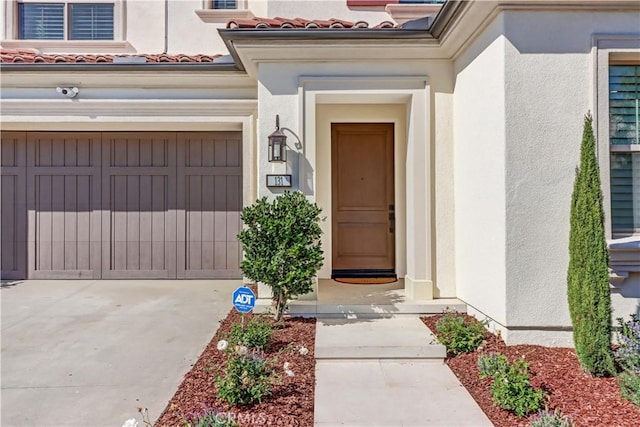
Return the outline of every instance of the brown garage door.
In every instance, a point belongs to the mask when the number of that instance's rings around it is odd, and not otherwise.
[[[2,139],[2,261],[2,278],[21,277],[49,278],[238,278],[241,252],[236,236],[240,229],[241,191],[241,136],[239,132],[178,133],[174,132],[2,132]],[[26,210],[19,201],[23,194],[27,201]]]
[[[0,264],[3,279],[18,279],[26,277],[26,197],[26,134],[22,132],[2,132],[0,151],[0,216],[1,220],[0,227]]]

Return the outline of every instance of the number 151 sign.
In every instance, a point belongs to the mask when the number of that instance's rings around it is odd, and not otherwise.
[[[266,183],[267,187],[283,187],[285,188],[292,187],[292,175],[288,174],[282,175],[266,175]]]

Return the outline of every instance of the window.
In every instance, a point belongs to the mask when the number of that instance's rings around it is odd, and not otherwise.
[[[611,218],[613,231],[632,232],[640,230],[640,65],[632,64],[615,64],[609,66],[609,121],[610,155],[611,201]]]
[[[237,0],[213,0],[213,9],[237,9],[238,7]]]
[[[18,4],[19,30],[19,38],[25,40],[114,40],[114,3],[88,3],[72,2],[60,3],[44,2],[40,3],[32,2],[22,2]]]
[[[225,23],[230,19],[244,18],[249,19],[254,17],[253,13],[249,10],[249,0],[203,0],[202,5],[203,9],[194,11],[204,22],[221,23]]]
[[[347,0],[347,5],[350,7],[375,7],[379,6],[383,7],[388,5],[399,4],[412,4],[416,5],[429,4],[442,4],[446,2],[446,0]]]

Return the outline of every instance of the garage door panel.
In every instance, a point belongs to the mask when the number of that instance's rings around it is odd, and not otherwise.
[[[100,167],[100,133],[82,132],[32,132],[27,135],[27,190],[29,211],[28,218],[29,229],[28,246],[29,278],[100,278],[100,219],[99,215],[100,191],[99,181]]]
[[[241,196],[235,193],[240,187],[242,169],[238,152],[241,146],[240,132],[219,132],[215,133],[178,133],[178,184],[179,192],[178,219],[179,229],[184,228],[184,241],[178,243],[178,278],[240,278],[237,234],[239,230],[236,223],[241,209]],[[230,245],[234,252],[228,253]]]
[[[16,250],[16,237],[12,231],[16,224],[17,215],[14,208],[15,202],[17,180],[15,176],[2,176],[1,187],[2,206],[3,206],[1,217],[2,236],[1,247],[2,271],[13,271],[17,269],[16,262],[17,257]]]
[[[103,192],[104,196],[103,241],[103,277],[114,278],[174,278],[176,273],[175,264],[176,243],[175,184],[175,133],[110,132],[103,134],[103,155],[105,159],[103,169]]]
[[[27,226],[26,217],[27,213],[26,200],[26,132],[2,132],[0,140],[0,173],[1,177],[0,210],[1,223],[0,236],[0,278],[5,279],[25,279],[27,274],[26,265],[26,258]]]

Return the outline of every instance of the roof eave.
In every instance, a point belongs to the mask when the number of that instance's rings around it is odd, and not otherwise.
[[[0,70],[5,71],[47,71],[51,72],[62,71],[66,72],[71,71],[174,71],[196,71],[219,72],[242,71],[235,63],[203,63],[186,62],[182,63],[141,63],[137,64],[107,63],[0,63]]]
[[[433,36],[426,30],[388,29],[273,29],[264,29],[250,28],[248,29],[219,29],[218,31],[238,68],[244,71],[245,69],[234,45],[234,41],[258,41],[262,42],[277,41],[321,41],[336,40],[359,41],[400,40],[434,40]]]

